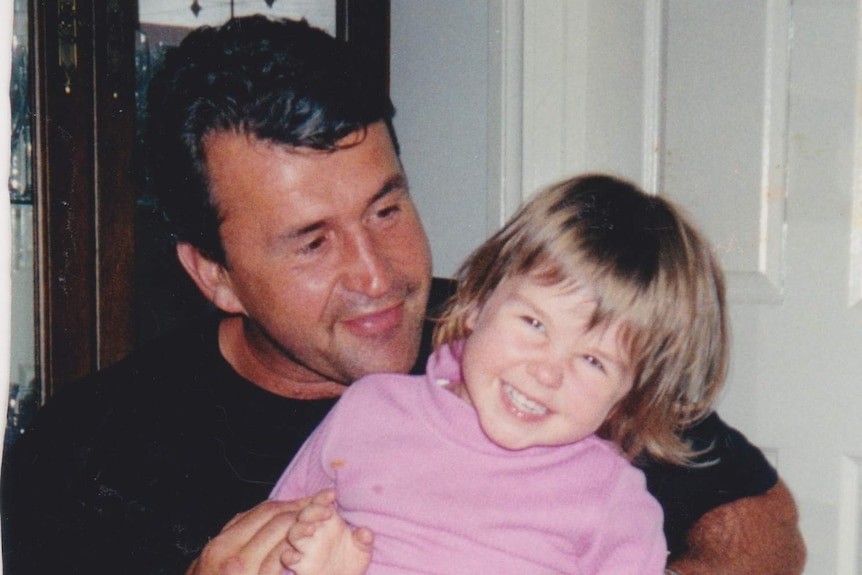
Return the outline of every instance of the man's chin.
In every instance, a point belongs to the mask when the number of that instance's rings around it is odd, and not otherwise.
[[[413,367],[418,356],[420,339],[413,330],[407,330],[402,327],[398,329],[371,337],[359,337],[348,331],[341,333],[342,337],[340,348],[344,351],[342,355],[345,372],[354,380],[366,375],[379,372],[396,373],[408,373]]]
[[[365,347],[366,352],[360,356],[354,353],[352,359],[348,361],[345,370],[349,379],[348,383],[366,375],[383,372],[390,373],[407,373],[412,369],[419,349],[401,349],[396,353],[388,354],[382,357],[380,355],[380,346]]]

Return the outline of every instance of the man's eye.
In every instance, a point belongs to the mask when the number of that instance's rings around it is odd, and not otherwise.
[[[387,206],[377,211],[377,218],[385,219],[395,215],[402,210],[399,204],[392,204],[394,205]]]
[[[314,239],[303,245],[300,251],[303,253],[312,253],[317,251],[322,248],[325,242],[325,237],[321,236]]]

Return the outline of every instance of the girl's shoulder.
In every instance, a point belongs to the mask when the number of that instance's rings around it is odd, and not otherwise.
[[[393,373],[373,373],[360,378],[350,385],[338,402],[338,406],[350,405],[360,407],[384,405],[388,403],[400,403],[404,401],[410,401],[420,386],[424,377]]]

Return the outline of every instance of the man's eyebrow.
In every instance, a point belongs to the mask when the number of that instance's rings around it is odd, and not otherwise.
[[[318,220],[295,230],[291,230],[280,236],[284,240],[292,240],[314,232],[326,226],[324,220]]]
[[[408,182],[406,176],[402,173],[394,175],[383,184],[378,192],[371,197],[368,206],[372,205],[382,198],[395,191],[404,191],[405,193],[409,191]]]

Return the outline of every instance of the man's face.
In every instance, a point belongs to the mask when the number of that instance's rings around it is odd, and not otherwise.
[[[295,382],[333,381],[346,384],[367,373],[379,371],[408,372],[416,359],[430,283],[431,259],[427,240],[408,191],[406,179],[384,123],[371,124],[363,138],[360,132],[344,138],[350,145],[331,152],[279,146],[236,133],[216,132],[204,138],[207,174],[214,202],[221,217],[220,233],[228,262],[221,271],[223,288],[229,295],[216,300],[222,309],[247,316],[247,339],[256,358]]]

